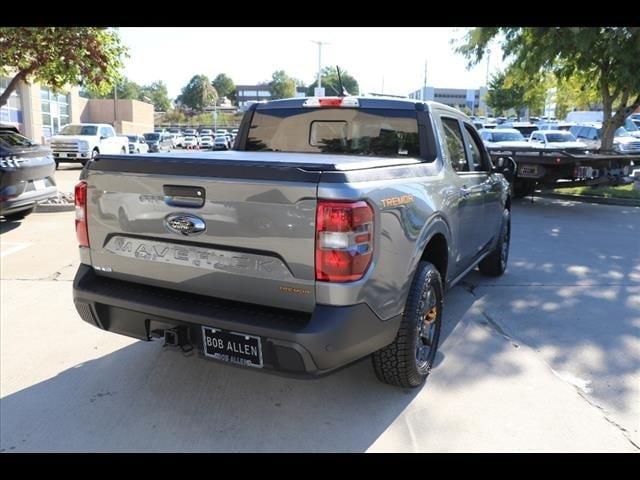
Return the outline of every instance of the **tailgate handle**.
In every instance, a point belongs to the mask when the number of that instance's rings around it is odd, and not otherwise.
[[[182,186],[172,185],[164,185],[163,188],[165,197],[164,198],[165,203],[170,206],[194,208],[201,208],[205,202],[205,189],[201,187]]]

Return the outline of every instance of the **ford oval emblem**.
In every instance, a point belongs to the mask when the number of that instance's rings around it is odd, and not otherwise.
[[[205,231],[206,227],[205,221],[195,215],[187,214],[170,214],[165,219],[165,224],[169,231],[187,236],[200,234]]]

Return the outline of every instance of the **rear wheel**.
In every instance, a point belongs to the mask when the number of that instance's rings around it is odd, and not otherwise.
[[[375,373],[379,380],[392,385],[407,388],[418,387],[424,382],[431,370],[436,356],[442,321],[443,299],[443,289],[441,277],[435,266],[428,262],[420,262],[411,286],[400,327],[393,343],[374,353],[372,357]]]
[[[478,266],[481,273],[487,276],[497,277],[502,275],[506,269],[508,259],[510,242],[510,212],[506,208],[503,212],[500,236],[497,244],[494,250],[480,262]]]

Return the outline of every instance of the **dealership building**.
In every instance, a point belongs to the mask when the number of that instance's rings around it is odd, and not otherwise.
[[[38,143],[45,143],[65,125],[71,123],[107,123],[113,125],[117,133],[125,134],[136,133],[140,134],[154,130],[154,109],[152,104],[134,100],[90,99],[80,97],[78,87],[67,88],[60,92],[55,92],[37,83],[20,82],[19,86],[11,95],[6,105],[0,108],[0,123],[16,126],[22,134]],[[0,76],[0,94],[7,88],[10,78]]]
[[[409,98],[426,101],[434,101],[459,109],[467,107],[475,114],[481,109],[485,115],[491,113],[491,109],[487,106],[486,101],[487,88],[483,87],[476,89],[464,89],[446,88],[428,87],[426,86],[408,94]]]
[[[268,84],[261,84],[257,85],[236,85],[236,101],[239,108],[243,110],[253,103],[263,101],[267,101],[271,99],[271,93]],[[306,87],[296,87],[296,97],[306,97]]]

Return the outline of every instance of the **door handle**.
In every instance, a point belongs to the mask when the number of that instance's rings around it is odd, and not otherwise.
[[[166,204],[170,206],[179,207],[201,208],[205,202],[205,192],[204,188],[198,187],[168,185],[164,185],[163,188],[165,197],[164,198]]]
[[[468,197],[471,193],[471,189],[470,189],[465,186],[464,186],[460,188],[460,192],[463,197]]]

